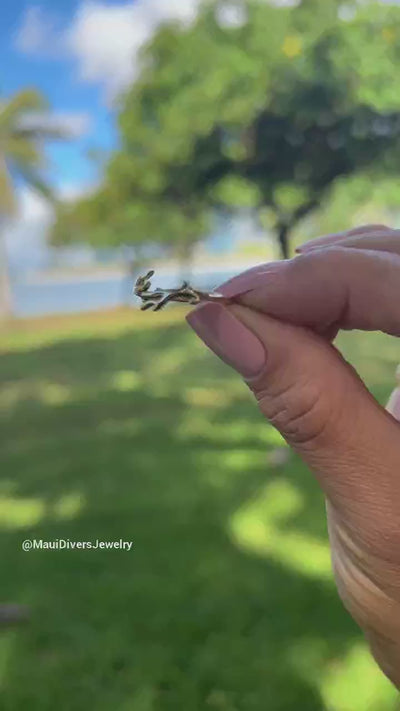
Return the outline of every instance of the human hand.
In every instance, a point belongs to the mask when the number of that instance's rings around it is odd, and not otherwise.
[[[303,245],[299,256],[290,260],[257,266],[218,287],[218,292],[235,299],[235,304],[224,306],[214,303],[199,306],[187,316],[188,322],[210,349],[241,374],[254,394],[262,412],[313,471],[325,494],[334,573],[339,593],[346,607],[363,630],[380,667],[396,686],[400,689],[400,423],[400,389],[394,392],[386,410],[377,403],[354,370],[331,343],[340,329],[378,330],[400,337],[400,231],[377,225],[326,237]]]

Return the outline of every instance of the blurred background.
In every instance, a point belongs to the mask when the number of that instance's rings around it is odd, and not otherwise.
[[[371,222],[400,226],[400,2],[346,0],[134,0],[3,0],[0,12],[0,255],[1,372],[0,557],[2,573],[0,652],[1,708],[7,711],[110,711],[393,711],[399,697],[371,659],[362,635],[340,603],[332,579],[323,497],[307,469],[257,411],[245,384],[203,348],[184,323],[185,306],[172,306],[158,314],[140,312],[131,293],[135,277],[153,267],[157,286],[172,287],[189,277],[195,286],[208,289],[254,264],[293,256],[296,244],[321,234]],[[380,334],[346,333],[336,341],[380,402],[387,402],[400,352],[395,340]],[[20,550],[23,539],[118,540],[134,541],[132,551]]]

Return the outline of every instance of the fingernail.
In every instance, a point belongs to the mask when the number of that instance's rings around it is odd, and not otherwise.
[[[333,244],[325,242],[327,243],[319,243],[315,244],[311,243],[308,245],[302,246],[295,249],[295,252],[299,254],[309,253],[309,252],[313,251],[331,246]]]
[[[295,251],[300,254],[311,251],[319,247],[329,246],[329,243],[325,242],[317,241],[315,243],[313,242],[306,243],[296,248]]]
[[[316,249],[325,247],[331,245],[324,243],[318,243],[316,244],[312,243],[308,243],[310,244],[300,246],[295,249],[296,254],[301,254],[308,253],[308,252],[316,250]]]
[[[347,237],[348,232],[340,232],[338,233],[331,233],[308,241],[302,244],[296,248],[296,252],[301,253],[308,251],[312,249],[320,247],[329,246]]]
[[[229,298],[240,296],[265,284],[266,279],[270,278],[275,274],[286,268],[287,261],[280,261],[263,264],[246,271],[230,279],[217,287],[216,291]]]
[[[313,245],[311,244],[307,246],[302,246],[295,249],[295,253],[300,254],[300,255],[312,251],[316,250],[318,247],[322,247],[325,245]]]
[[[302,253],[307,251],[311,249],[315,246],[313,242],[310,242],[303,244],[296,248],[295,251],[298,253]]]
[[[385,408],[400,422],[400,366],[398,366],[396,371],[396,375],[397,387],[393,391]]]
[[[390,397],[386,407],[387,411],[391,413],[395,419],[400,420],[400,391],[397,387],[392,393]]]
[[[237,371],[245,378],[254,378],[262,372],[266,363],[267,354],[263,345],[257,337],[250,331],[227,309],[219,304],[213,303],[208,303],[193,310],[186,318],[187,322],[205,344],[222,360]]]

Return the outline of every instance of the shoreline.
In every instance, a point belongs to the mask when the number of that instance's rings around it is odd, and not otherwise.
[[[58,285],[76,283],[86,283],[121,280],[130,278],[129,273],[121,268],[111,268],[113,269],[101,270],[94,272],[60,271],[60,273],[48,272],[39,272],[29,275],[16,277],[14,283],[21,285],[28,286]],[[260,258],[246,259],[202,261],[198,263],[193,263],[190,268],[190,273],[194,276],[222,272],[235,271],[240,272],[258,265],[272,260],[264,259]],[[160,265],[155,264],[154,269],[157,275],[162,276],[171,276],[181,273],[182,269],[179,264],[174,264]]]

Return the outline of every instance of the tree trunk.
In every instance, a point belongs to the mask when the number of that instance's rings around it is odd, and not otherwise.
[[[288,226],[284,224],[280,224],[278,228],[277,234],[280,247],[280,250],[282,259],[288,259],[290,255],[289,252],[289,234],[290,230]]]
[[[180,251],[179,255],[180,273],[182,280],[190,280],[191,276],[193,262],[194,244],[190,243],[184,245]]]
[[[12,291],[8,259],[7,250],[3,226],[0,222],[0,320],[5,320],[11,318],[13,315],[13,304]]]
[[[134,259],[126,259],[126,275],[122,282],[122,300],[124,305],[128,306],[132,306],[135,300],[134,293],[134,289],[137,278],[145,273],[146,269],[146,260],[139,257]]]

